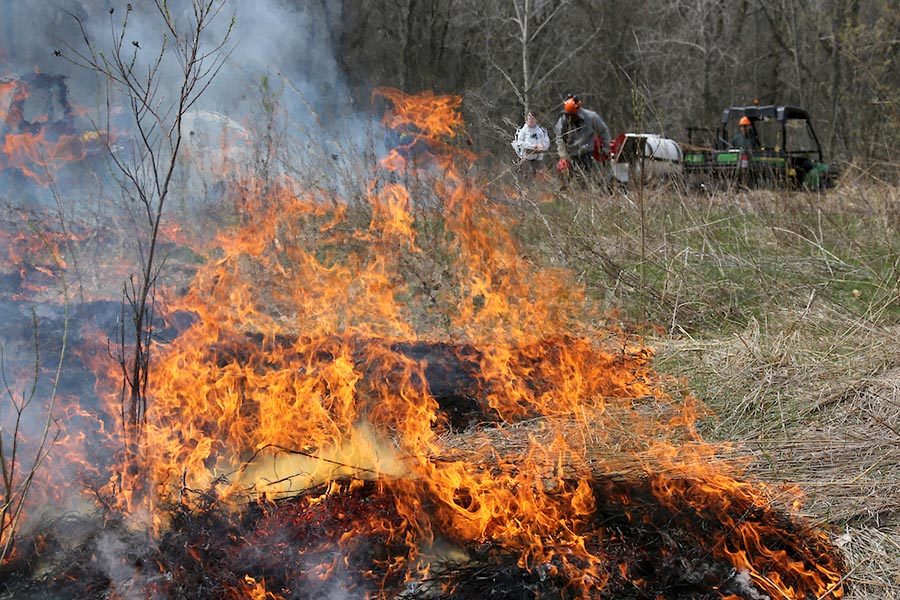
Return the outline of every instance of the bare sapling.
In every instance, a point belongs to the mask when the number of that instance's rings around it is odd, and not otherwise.
[[[185,134],[181,120],[207,90],[230,55],[229,41],[234,25],[233,13],[225,32],[217,37],[210,31],[213,23],[224,10],[225,4],[222,0],[192,0],[190,13],[185,18],[175,15],[166,1],[154,0],[153,11],[161,31],[159,47],[151,50],[132,38],[133,7],[129,2],[121,20],[110,10],[110,46],[108,51],[101,50],[80,18],[73,14],[81,35],[81,47],[68,46],[59,54],[72,63],[98,75],[104,84],[107,124],[115,102],[122,102],[131,127],[127,152],[118,150],[107,140],[108,155],[123,195],[137,210],[137,269],[123,284],[123,320],[115,358],[120,364],[123,379],[121,409],[127,464],[137,469],[136,457],[147,410],[147,388],[157,284],[165,261],[159,254],[158,238],[167,202],[173,191],[173,179],[179,164],[179,156]]]
[[[40,468],[47,459],[60,432],[59,427],[54,420],[54,411],[61,374],[67,349],[69,318],[69,303],[68,288],[63,278],[64,306],[63,327],[58,358],[52,378],[49,395],[45,398],[37,392],[42,372],[39,339],[39,325],[37,316],[32,309],[33,369],[30,379],[22,386],[10,381],[7,375],[4,347],[0,343],[0,384],[2,388],[0,399],[0,566],[12,555],[17,533],[24,519],[28,496]],[[38,431],[27,431],[32,420],[38,423]],[[54,259],[59,262],[59,257],[54,254]]]

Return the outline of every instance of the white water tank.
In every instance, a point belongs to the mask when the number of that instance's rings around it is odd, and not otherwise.
[[[615,142],[616,146],[616,153],[613,165],[613,171],[617,180],[625,184],[643,173],[643,182],[649,182],[656,180],[663,180],[681,172],[683,154],[680,145],[673,140],[656,134],[640,133],[627,133],[618,137]]]

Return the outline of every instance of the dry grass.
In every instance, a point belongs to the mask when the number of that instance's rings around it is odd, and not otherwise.
[[[799,485],[807,497],[805,512],[831,529],[848,562],[849,599],[900,598],[900,350],[896,342],[900,329],[900,241],[900,188],[848,180],[827,194],[760,191],[692,195],[665,188],[611,194],[596,190],[557,193],[550,189],[531,188],[517,191],[525,216],[520,230],[527,247],[547,261],[565,264],[578,272],[588,294],[640,330],[657,349],[656,370],[681,378],[680,385],[698,396],[717,415],[702,423],[706,440],[733,442],[738,455],[751,458],[750,472],[764,481]]]
[[[838,544],[845,553],[849,566],[850,598],[900,598],[900,424],[900,353],[896,348],[897,326],[844,328],[823,310],[811,310],[798,321],[772,320],[762,330],[755,320],[745,330],[727,337],[703,340],[682,338],[659,339],[661,367],[678,365],[687,380],[702,382],[704,399],[719,416],[706,424],[709,438],[734,441],[753,460],[752,472],[763,480],[796,484],[807,494],[806,513],[833,529]],[[829,327],[834,335],[830,339],[823,334]]]
[[[716,416],[702,421],[702,434],[707,441],[733,444],[723,458],[749,462],[750,473],[763,481],[798,485],[807,494],[805,513],[831,530],[848,563],[849,599],[858,600],[900,598],[900,348],[896,343],[900,327],[900,188],[852,180],[825,194],[754,191],[697,195],[666,188],[611,193],[597,188],[559,190],[552,180],[519,189],[502,176],[487,187],[491,198],[514,208],[521,219],[515,231],[531,261],[574,270],[589,299],[647,338],[656,349],[655,370],[679,378],[673,397],[687,389],[709,406]],[[476,462],[480,451],[515,454],[518,444],[563,432],[570,441],[606,454],[604,462],[591,461],[587,451],[583,463],[568,465],[574,473],[631,474],[653,459],[627,420],[608,412],[589,433],[573,421],[546,428],[540,420],[446,439],[447,459],[459,453]],[[438,278],[443,257],[436,253],[413,269],[425,282]],[[642,408],[642,423],[667,414],[673,407],[649,403]],[[354,177],[346,176],[346,188],[354,188]]]

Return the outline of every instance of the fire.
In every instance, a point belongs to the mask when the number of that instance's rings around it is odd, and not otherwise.
[[[87,112],[83,107],[73,107],[68,101],[63,77],[46,75],[36,72],[23,78],[6,78],[0,82],[0,173],[6,170],[18,171],[44,188],[55,182],[59,170],[66,165],[84,160],[89,150],[99,148],[109,137],[106,131],[91,131],[77,132],[74,127],[74,118]],[[34,89],[39,89],[47,97],[33,102],[34,106],[53,105],[58,113],[31,114],[25,110]]]
[[[245,575],[244,579],[245,589],[238,592],[235,598],[246,598],[246,600],[278,600],[282,597],[266,590],[265,581],[257,581],[249,575]]]
[[[64,134],[53,140],[49,139],[45,131],[42,130],[36,134],[29,133],[7,134],[1,149],[5,156],[5,168],[18,169],[25,175],[44,187],[51,183],[53,174],[66,164],[83,160],[86,155],[82,139],[79,136]]]
[[[377,181],[369,186],[363,207],[309,193],[287,178],[275,187],[245,180],[247,218],[238,227],[220,232],[185,295],[168,294],[171,314],[191,315],[175,339],[154,346],[138,469],[121,467],[104,492],[164,535],[167,506],[197,510],[211,501],[257,512],[259,528],[230,542],[240,557],[265,545],[290,581],[328,581],[379,596],[440,580],[445,556],[465,557],[479,549],[514,558],[515,567],[539,580],[560,581],[574,597],[599,597],[616,580],[644,586],[646,572],[617,558],[631,550],[621,532],[629,523],[659,532],[672,525],[680,542],[699,546],[704,560],[721,560],[747,580],[720,595],[739,597],[739,585],[753,586],[773,598],[842,597],[841,573],[823,534],[783,516],[783,490],[742,479],[739,467],[724,459],[728,448],[705,443],[694,426],[704,407],[695,398],[670,398],[667,377],[652,370],[652,351],[595,312],[572,274],[529,261],[510,232],[515,218],[458,169],[474,156],[447,141],[463,132],[459,97],[426,94],[411,96],[389,89],[378,92],[394,105],[385,125],[406,128],[427,145],[443,171],[433,190],[416,195],[400,184]],[[245,573],[232,589],[235,598],[277,598],[262,573]],[[371,539],[385,549],[355,575],[348,569],[368,558]],[[106,390],[116,391],[120,365],[112,365]],[[412,168],[394,154],[382,169]],[[107,397],[109,413],[117,413],[121,399],[115,392]],[[209,548],[193,548],[192,560],[200,561]],[[464,582],[443,580],[446,594]]]
[[[463,133],[464,125],[460,110],[461,98],[449,95],[436,95],[427,91],[413,98],[394,88],[387,87],[376,90],[373,96],[380,96],[392,103],[393,108],[385,114],[382,123],[393,135],[393,147],[382,162],[383,167],[392,171],[400,171],[406,169],[410,158],[416,164],[422,160],[421,153],[440,163],[444,174],[456,177],[453,160],[472,160],[474,156],[453,146],[448,141]]]
[[[18,80],[12,79],[0,80],[0,120],[7,124],[17,123],[23,119],[21,112],[20,103],[27,98],[27,91],[24,85]]]

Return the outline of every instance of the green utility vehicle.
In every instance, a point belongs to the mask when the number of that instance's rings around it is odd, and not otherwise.
[[[723,112],[719,126],[714,130],[692,127],[688,128],[688,141],[683,146],[683,169],[687,183],[702,187],[728,185],[798,189],[821,189],[832,186],[837,174],[825,164],[822,149],[814,130],[808,112],[798,107],[769,105],[765,106],[752,105],[726,108]],[[738,123],[749,121],[747,135],[740,137],[741,129]]]

